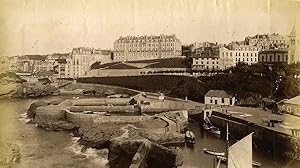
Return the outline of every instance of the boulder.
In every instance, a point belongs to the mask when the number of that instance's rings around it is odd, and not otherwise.
[[[183,163],[183,154],[179,148],[169,148],[153,143],[146,139],[142,140],[126,140],[112,139],[109,144],[109,153],[108,158],[110,167],[119,168],[126,168],[130,167],[132,168],[137,167],[146,168],[155,168],[159,167],[170,168],[180,167]]]
[[[41,101],[37,101],[32,103],[27,111],[27,114],[28,118],[35,118],[35,114],[36,110],[38,107],[47,106],[51,103],[44,101],[39,100]]]
[[[65,112],[61,106],[51,105],[47,106],[39,107],[36,109],[34,121],[39,125],[37,126],[44,128],[48,130],[70,130],[75,128],[75,126],[71,123],[65,120]]]
[[[110,167],[119,168],[128,168],[132,164],[132,160],[135,154],[141,143],[141,141],[120,140],[111,140],[109,144],[109,152],[108,156],[109,164]]]
[[[83,126],[78,129],[78,134],[81,136],[80,143],[88,147],[99,148],[108,148],[109,143],[110,139],[121,136],[123,133],[123,131],[119,129],[123,126],[119,125],[106,123],[105,124],[95,125],[91,125]]]
[[[161,167],[168,168],[173,168],[182,166],[183,162],[183,155],[180,149],[176,147],[177,148],[168,148],[161,145],[156,144],[152,144],[151,147],[149,154],[148,161],[148,167],[151,168]]]

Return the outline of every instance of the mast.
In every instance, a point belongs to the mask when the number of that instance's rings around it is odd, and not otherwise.
[[[226,124],[226,151],[225,155],[227,158],[227,168],[228,168],[228,159],[229,161],[228,155],[229,141],[229,132],[228,121]]]

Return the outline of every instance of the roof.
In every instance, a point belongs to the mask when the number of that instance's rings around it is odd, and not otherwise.
[[[51,83],[51,80],[48,78],[41,78],[37,80],[40,82],[46,84],[47,83]]]
[[[57,62],[61,64],[66,64],[67,62],[65,58],[59,58],[55,60],[57,61]]]
[[[287,54],[288,50],[286,49],[265,49],[267,50],[263,50],[258,53],[275,53],[278,52],[276,53],[281,52],[285,53],[286,52]]]
[[[292,98],[285,101],[283,102],[286,103],[291,104],[300,105],[300,95],[297,96]]]
[[[210,90],[204,95],[207,97],[215,97],[228,98],[232,98],[233,96],[232,94],[227,91],[221,90]]]
[[[111,63],[101,64],[98,63],[93,66],[92,65],[92,69],[104,69],[102,68],[111,69],[129,69],[148,68],[187,68],[186,64],[185,63],[185,58],[166,58],[162,59],[158,59],[146,60],[128,61],[121,63],[123,62],[115,62]]]
[[[91,68],[94,69],[100,69],[109,67],[116,64],[119,64],[121,62],[115,62],[103,64],[99,63],[101,62],[96,62],[92,65],[95,65]]]
[[[218,58],[219,56],[219,48],[217,47],[200,47],[196,49],[195,50],[196,53],[194,53],[193,52],[192,57],[197,58]],[[197,55],[197,51],[199,51],[200,49],[200,53],[198,54]]]
[[[168,59],[164,59],[158,60],[158,62],[148,65],[147,68],[187,68],[187,65],[185,63],[185,59],[183,58],[170,58]]]
[[[127,65],[126,63],[117,63],[119,64],[115,64],[108,67],[105,69],[141,69],[139,68],[131,65]]]

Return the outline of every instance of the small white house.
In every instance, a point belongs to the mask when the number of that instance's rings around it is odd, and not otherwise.
[[[233,106],[235,103],[235,97],[231,94],[223,90],[210,90],[205,94],[204,101],[206,105],[216,105]]]

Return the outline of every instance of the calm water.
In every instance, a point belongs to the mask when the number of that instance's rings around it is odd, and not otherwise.
[[[193,147],[185,146],[181,147],[184,154],[184,163],[182,167],[187,168],[211,168],[216,167],[217,164],[214,156],[208,155],[203,152],[203,148],[208,148],[220,152],[224,152],[226,149],[227,143],[216,135],[206,132],[201,131],[197,123],[189,123],[190,128],[195,134],[196,138],[196,142]],[[300,168],[300,161],[294,161],[290,163],[288,167],[287,164],[291,161],[287,159],[279,159],[273,162],[273,158],[271,154],[265,154],[254,149],[253,150],[253,160],[260,162],[262,164],[262,168]],[[221,163],[221,167],[224,168],[227,166]]]
[[[48,131],[38,128],[33,124],[26,123],[27,121],[24,114],[34,99],[27,99],[25,100],[18,100],[13,102],[1,101],[0,100],[2,109],[1,112],[3,118],[3,112],[11,115],[4,115],[9,122],[1,124],[0,122],[1,129],[7,130],[9,136],[3,137],[6,139],[19,145],[21,149],[21,158],[15,167],[20,168],[32,168],[30,167],[39,168],[71,168],[76,167],[80,168],[95,167],[107,167],[107,161],[105,158],[105,151],[90,149],[82,152],[82,147],[75,143],[77,139],[67,132],[62,132]],[[200,133],[200,130],[196,123],[191,123],[190,127],[196,135],[196,143],[192,149],[186,146],[181,147],[184,154],[184,163],[183,168],[209,168],[214,166],[214,157],[203,153],[203,148],[207,148],[214,149],[218,151],[225,151],[226,142],[217,137],[208,133]],[[272,161],[272,156],[268,156],[254,151],[254,160],[261,162],[263,168],[283,167],[289,161],[280,161],[281,165]],[[300,163],[293,162],[290,166],[290,168],[300,168]],[[49,97],[42,99],[46,100],[56,100],[58,97]],[[60,97],[60,99],[65,99],[68,97]]]

